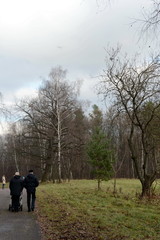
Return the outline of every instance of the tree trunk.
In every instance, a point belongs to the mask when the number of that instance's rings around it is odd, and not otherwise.
[[[60,111],[59,100],[57,96],[56,108],[57,116],[57,131],[58,147],[58,159],[57,164],[58,162],[58,182],[61,183],[62,181],[61,165],[61,120]],[[58,87],[59,89],[59,84]]]
[[[14,135],[12,139],[13,139],[14,155],[14,159],[15,161],[16,171],[20,172],[19,171],[19,167],[17,159],[16,149]]]
[[[50,176],[51,170],[51,164],[46,163],[46,164],[42,177],[41,181],[44,182],[46,182],[48,179],[49,174]]]
[[[61,183],[62,182],[61,171],[61,142],[59,137],[58,142],[58,182]]]
[[[101,190],[101,181],[102,180],[98,179],[98,191]]]
[[[142,199],[144,197],[150,197],[151,195],[151,187],[153,182],[155,181],[156,177],[156,172],[153,176],[149,175],[145,175],[145,178],[143,182],[141,182],[142,186],[142,191],[141,195]]]
[[[44,166],[43,171],[42,178],[42,182],[44,182],[50,179],[51,178],[52,168],[53,163],[52,148],[52,139],[48,139],[48,143],[47,156]]]
[[[117,186],[116,188],[117,180],[117,175],[115,171],[114,179],[113,190],[113,194],[116,194],[117,192]]]

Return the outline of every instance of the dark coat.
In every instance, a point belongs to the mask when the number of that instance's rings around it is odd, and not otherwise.
[[[24,186],[28,192],[32,192],[31,193],[35,192],[36,188],[39,184],[39,182],[35,175],[33,174],[28,174],[24,181]]]
[[[22,176],[15,175],[10,181],[9,187],[10,189],[10,194],[13,195],[21,195],[21,193],[23,189],[23,181],[21,177]]]

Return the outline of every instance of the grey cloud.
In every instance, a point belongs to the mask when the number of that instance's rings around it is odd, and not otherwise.
[[[95,76],[103,69],[104,65],[105,52],[104,48],[110,43],[110,45],[116,45],[118,42],[122,44],[127,52],[132,52],[140,48],[136,47],[138,38],[134,37],[135,31],[129,27],[130,17],[138,16],[140,13],[140,8],[146,1],[142,0],[141,3],[137,0],[133,1],[123,0],[116,1],[110,6],[101,9],[97,6],[96,2],[87,0],[83,1],[79,0],[75,0],[68,4],[68,9],[56,8],[56,1],[41,1],[37,8],[33,9],[36,6],[32,6],[32,1],[28,1],[27,9],[28,13],[28,19],[23,19],[22,13],[20,16],[23,21],[18,23],[18,19],[6,25],[0,22],[0,35],[1,39],[0,48],[0,91],[7,93],[15,92],[19,88],[25,87],[35,82],[40,82],[41,77],[46,78],[51,68],[57,65],[61,65],[69,70],[69,76],[80,78],[84,76]],[[61,4],[65,4],[66,0],[61,0]],[[29,11],[29,6],[32,7],[31,14]],[[16,10],[17,0],[14,2]],[[23,11],[26,11],[23,6]],[[87,85],[87,81],[84,83]]]

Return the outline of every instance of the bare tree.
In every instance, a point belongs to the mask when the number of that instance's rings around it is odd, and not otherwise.
[[[54,178],[57,172],[57,178],[59,182],[61,182],[62,176],[62,160],[64,156],[62,156],[63,150],[65,149],[66,145],[67,138],[65,137],[68,133],[69,126],[68,123],[72,118],[73,112],[75,111],[77,103],[77,97],[79,88],[79,84],[73,83],[69,83],[66,79],[66,70],[64,70],[60,67],[55,67],[57,68],[53,68],[49,75],[49,80],[45,80],[39,89],[37,98],[30,101],[25,100],[21,104],[17,105],[21,112],[25,114],[23,121],[27,123],[26,125],[25,134],[24,134],[26,138],[34,138],[40,148],[40,158],[44,169],[43,173],[42,180],[46,181],[48,177],[52,175],[52,178]]]
[[[82,109],[82,107],[78,107],[74,112],[71,122],[70,120],[68,126],[69,130],[67,136],[66,144],[64,153],[65,155],[65,159],[69,160],[62,163],[66,165],[65,170],[66,168],[66,175],[68,179],[77,178],[75,179],[88,178],[90,177],[90,167],[88,163],[88,157],[86,151],[86,144],[88,140],[89,130],[89,125],[88,120],[84,113]]]
[[[106,63],[106,69],[101,77],[101,83],[99,91],[106,98],[110,94],[111,94],[114,104],[117,108],[117,112],[125,112],[129,121],[128,142],[131,153],[131,157],[134,163],[135,169],[138,177],[142,185],[142,196],[149,195],[151,186],[156,178],[159,171],[159,160],[152,154],[152,150],[154,146],[151,135],[148,134],[150,128],[153,122],[157,117],[157,112],[160,106],[160,100],[159,96],[160,92],[160,63],[157,57],[149,62],[144,62],[143,66],[137,65],[136,59],[130,61],[125,56],[122,60],[122,56],[119,55],[120,49],[118,48],[115,50],[113,49],[107,52]],[[144,118],[143,110],[150,102],[153,103],[152,108],[148,108],[147,113]]]
[[[114,154],[115,160],[112,166],[114,174],[114,186],[113,192],[115,193],[117,192],[116,185],[116,181],[117,177],[124,177],[131,178],[133,177],[133,173],[132,169],[128,163],[129,155],[130,157],[129,148],[127,142],[127,132],[128,124],[126,116],[126,114],[122,113],[118,113],[117,115],[117,109],[112,106],[111,106],[106,113],[104,124],[105,126],[105,130],[114,150]]]
[[[131,25],[139,23],[140,25],[140,39],[143,35],[144,36],[151,38],[159,37],[160,21],[160,0],[150,0],[151,4],[151,6],[150,8],[146,10],[144,6],[142,12],[142,17],[138,19],[134,19],[134,20]]]
[[[160,0],[150,0],[151,4],[150,8],[149,9],[145,9],[145,7],[142,8],[142,17],[138,19],[134,19],[134,20],[131,25],[132,26],[133,24],[140,23],[140,38],[142,35],[153,36],[155,39],[155,34],[158,38],[159,34],[160,24]],[[112,3],[114,1],[108,0],[96,0],[97,6],[97,7],[101,9],[105,9],[108,5]]]
[[[63,145],[63,140],[64,136],[67,132],[67,129],[65,123],[69,118],[75,109],[76,101],[76,99],[78,92],[75,86],[68,83],[66,79],[66,70],[64,70],[60,67],[56,67],[58,68],[53,68],[49,75],[50,79],[50,80],[45,82],[46,84],[46,88],[47,92],[49,89],[51,95],[53,96],[53,100],[52,104],[54,104],[55,111],[53,112],[54,116],[56,119],[56,121],[54,125],[56,131],[57,139],[57,151],[58,175],[58,179],[60,183],[62,177],[61,172],[61,157]]]
[[[160,1],[158,0],[151,0],[152,4],[152,9],[150,9],[150,10],[146,12],[146,10],[143,14],[143,15],[142,24],[143,22],[142,32],[146,32],[150,31],[154,32],[154,33],[159,31],[160,23]]]

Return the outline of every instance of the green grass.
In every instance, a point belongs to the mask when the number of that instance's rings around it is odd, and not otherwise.
[[[142,189],[138,180],[118,179],[117,182],[117,194],[113,195],[113,181],[103,182],[101,191],[97,191],[97,183],[93,180],[74,180],[69,183],[55,184],[41,184],[37,191],[38,215],[46,236],[46,239],[62,239],[66,237],[65,239],[90,239],[103,240],[107,239],[109,240],[113,239],[118,240],[122,239],[131,240],[147,240],[145,239],[155,240],[159,239],[160,233],[160,220],[159,216],[160,208],[160,200],[158,196],[152,199],[139,200],[137,196]],[[159,182],[156,189],[158,194],[160,190]],[[45,221],[47,225],[43,225]]]

